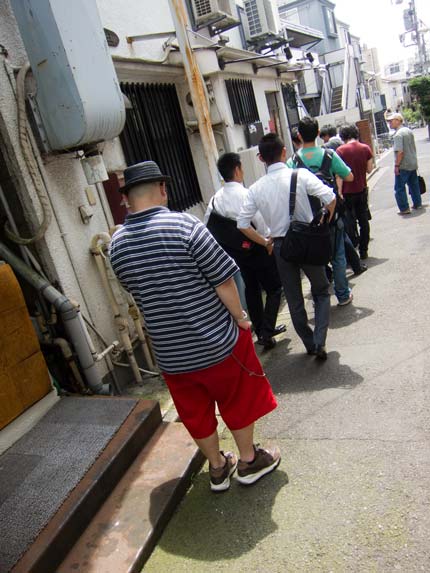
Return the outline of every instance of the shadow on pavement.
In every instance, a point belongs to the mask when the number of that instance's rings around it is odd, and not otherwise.
[[[385,258],[377,258],[373,256],[369,255],[369,257],[364,261],[363,262],[367,265],[369,269],[380,265],[385,263],[391,259]],[[360,277],[368,277],[367,273],[362,274],[364,275],[360,275]]]
[[[236,558],[252,549],[266,537],[279,528],[272,518],[272,510],[278,493],[288,482],[288,475],[280,469],[263,478],[253,486],[247,488],[239,485],[233,477],[230,491],[218,494],[212,493],[209,488],[209,472],[202,472],[195,479],[193,486],[169,524],[157,546],[165,552],[197,560],[210,562]],[[151,511],[164,501],[167,483],[153,491],[151,498]]]
[[[329,350],[327,362],[322,362],[304,353],[290,355],[288,359],[277,363],[272,362],[266,365],[265,369],[275,394],[282,393],[293,393],[312,392],[324,390],[330,388],[339,388],[352,389],[363,381],[363,377],[352,370],[348,365],[339,363],[341,356],[339,352]]]
[[[347,306],[341,307],[337,306],[331,309],[330,320],[330,329],[342,328],[357,322],[362,319],[369,317],[374,313],[374,310],[368,308],[356,306],[353,302]]]

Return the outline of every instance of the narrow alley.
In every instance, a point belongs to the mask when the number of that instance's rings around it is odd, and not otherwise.
[[[271,353],[263,354],[262,359],[277,396],[279,408],[259,425],[259,438],[263,444],[272,442],[280,445],[284,457],[278,470],[248,490],[234,483],[225,495],[214,495],[209,492],[207,466],[202,470],[165,531],[145,569],[148,573],[172,571],[202,572],[347,572],[428,571],[430,560],[429,538],[430,534],[430,428],[428,372],[430,367],[428,328],[430,309],[427,301],[430,266],[428,208],[403,218],[398,216],[393,194],[393,154],[388,151],[370,180],[372,221],[368,272],[352,280],[354,304],[343,308],[332,306],[331,325],[328,341],[329,359],[322,365],[306,356],[290,325],[285,337]],[[427,160],[430,143],[425,129],[415,130],[421,173],[429,180],[430,166]],[[225,431],[224,449],[234,447]]]

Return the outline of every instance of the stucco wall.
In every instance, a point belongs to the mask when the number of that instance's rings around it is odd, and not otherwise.
[[[108,224],[95,188],[91,188],[97,200],[96,205],[90,207],[85,191],[88,186],[80,162],[75,153],[50,154],[42,158],[36,147],[33,148],[39,163],[52,208],[53,218],[44,238],[37,246],[39,257],[48,275],[53,279],[57,279],[65,294],[80,303],[83,312],[95,323],[106,339],[110,341],[117,338],[110,310],[89,251],[90,240],[94,234],[108,230]],[[15,20],[8,1],[0,3],[0,34],[3,44],[8,51],[8,57],[4,65],[0,65],[0,128],[2,132],[2,139],[8,147],[8,169],[17,183],[16,187],[27,218],[36,227],[40,218],[40,206],[24,160],[21,152],[17,130],[17,109],[14,91],[15,85],[12,69],[21,66],[27,58]],[[85,205],[92,216],[88,225],[82,222],[79,212],[79,205]],[[102,375],[105,371],[103,363],[99,363]]]

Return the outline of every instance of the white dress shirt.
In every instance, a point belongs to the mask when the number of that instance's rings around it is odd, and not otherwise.
[[[215,205],[215,211],[224,217],[237,221],[240,212],[243,204],[248,194],[248,190],[241,183],[235,182],[226,182],[223,188],[219,189],[209,203],[204,218],[204,223],[207,224],[210,215]],[[270,231],[260,213],[257,210],[250,219],[258,232],[265,237],[270,236]]]
[[[264,220],[271,230],[272,237],[282,237],[286,235],[290,223],[289,210],[289,205],[291,178],[293,171],[281,162],[269,165],[268,173],[253,184],[250,188],[237,220],[239,228],[249,228],[256,212],[260,212]],[[333,189],[325,185],[312,173],[306,169],[298,169],[295,210],[293,219],[305,222],[311,222],[313,218],[312,210],[309,202],[308,195],[318,197],[325,206],[331,203],[335,197]]]

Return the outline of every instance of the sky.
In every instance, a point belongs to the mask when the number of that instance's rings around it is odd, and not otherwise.
[[[405,49],[399,41],[399,34],[404,33],[403,16],[403,10],[409,7],[408,0],[403,0],[402,4],[395,4],[393,0],[333,0],[336,6],[335,14],[338,19],[350,25],[350,33],[360,37],[361,42],[366,44],[370,48],[374,47],[378,48],[379,61],[382,67],[386,64],[413,56],[413,48]],[[414,0],[418,17],[424,22],[426,26],[430,27],[430,0]],[[430,33],[426,33],[426,41],[430,43]]]

